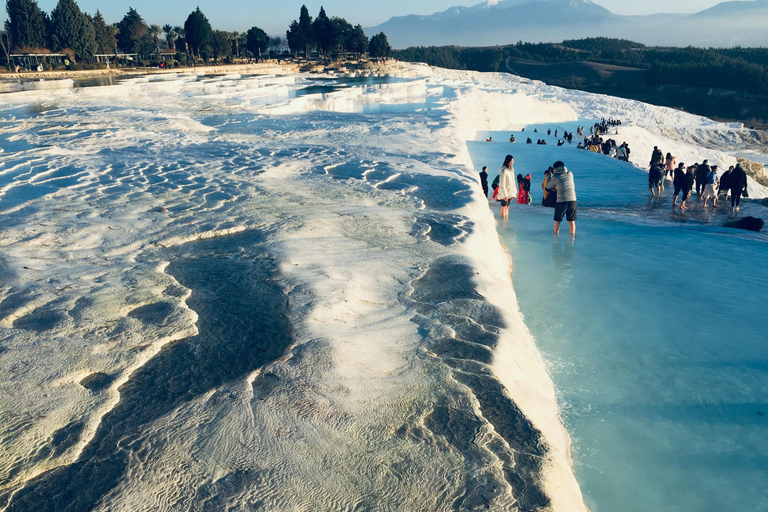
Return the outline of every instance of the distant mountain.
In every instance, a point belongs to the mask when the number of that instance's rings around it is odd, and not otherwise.
[[[724,2],[694,15],[662,14],[643,16],[620,16],[588,0],[489,0],[470,7],[457,6],[431,15],[412,15],[392,18],[381,25],[365,29],[368,36],[383,31],[393,47],[458,45],[456,46],[484,46],[512,44],[520,40],[528,42],[557,42],[567,39],[602,36],[626,38],[652,45],[695,46],[768,46],[768,31],[765,20],[768,20],[768,0]]]

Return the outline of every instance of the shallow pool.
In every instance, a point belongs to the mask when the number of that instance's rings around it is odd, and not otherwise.
[[[547,362],[558,390],[564,422],[572,437],[576,475],[590,511],[768,511],[768,361],[768,322],[765,311],[768,294],[768,268],[764,265],[768,248],[764,235],[719,227],[731,215],[729,207],[708,212],[695,203],[689,216],[672,212],[669,187],[661,201],[647,201],[647,174],[603,156],[566,148],[469,142],[470,153],[478,169],[484,162],[498,163],[505,152],[514,150],[516,172],[535,172],[532,189],[534,206],[512,205],[508,221],[499,221],[498,230],[514,261],[513,282],[525,320]],[[562,159],[574,173],[580,209],[575,239],[568,236],[565,222],[560,236],[552,235],[552,209],[540,207],[540,186],[546,162]],[[489,181],[495,177],[497,165],[489,166]]]

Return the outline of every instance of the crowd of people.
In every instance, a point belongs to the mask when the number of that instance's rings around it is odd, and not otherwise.
[[[674,191],[672,208],[678,207],[678,197],[682,198],[679,207],[681,211],[686,210],[689,206],[687,205],[694,190],[703,207],[707,207],[711,198],[713,207],[718,207],[718,200],[722,197],[726,202],[730,194],[732,211],[738,211],[741,197],[748,197],[746,173],[738,163],[721,174],[718,165],[710,165],[707,159],[686,167],[683,162],[678,163],[675,156],[668,152],[666,155],[655,145],[649,164],[649,188],[652,197],[659,198],[664,189],[664,183],[667,179],[672,180]]]
[[[652,197],[659,198],[664,190],[664,180],[671,180],[674,186],[673,209],[678,206],[678,196],[681,200],[679,207],[681,211],[690,208],[687,204],[694,190],[703,207],[707,207],[710,200],[713,207],[717,207],[720,199],[727,200],[730,195],[732,211],[739,211],[740,197],[748,197],[746,173],[739,163],[721,174],[717,165],[710,165],[708,160],[685,167],[684,163],[679,163],[671,153],[665,154],[655,146],[649,165],[649,187]],[[563,217],[568,221],[570,234],[574,234],[577,214],[577,203],[573,176],[562,161],[557,161],[545,171],[542,186],[542,205],[554,208],[554,232],[558,234]],[[508,218],[509,207],[514,200],[519,204],[531,204],[531,174],[515,176],[513,155],[507,155],[497,177],[492,184],[493,193],[492,199],[501,202],[500,218]],[[578,147],[608,155],[623,161],[629,161],[630,149],[625,141],[618,147],[613,139],[603,140],[602,136],[611,127],[621,125],[621,120],[603,120],[589,128],[590,134]],[[489,191],[487,173],[487,167],[483,167],[480,176],[484,194],[487,198]],[[558,146],[571,141],[575,133],[563,131],[563,139],[558,140]],[[578,126],[575,132],[577,136],[584,136],[584,126]],[[536,144],[546,144],[546,140],[540,138]],[[513,133],[508,142],[517,142]],[[552,129],[547,129],[547,135],[553,136]],[[525,143],[533,144],[529,136]],[[556,128],[554,136],[559,136]],[[486,141],[493,141],[490,136]]]

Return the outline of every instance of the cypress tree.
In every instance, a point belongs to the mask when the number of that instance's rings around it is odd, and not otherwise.
[[[116,53],[117,49],[117,41],[115,35],[116,31],[114,27],[106,24],[103,17],[99,11],[97,10],[92,22],[94,30],[96,43],[97,46],[96,53],[106,54],[111,53]]]
[[[312,24],[312,32],[313,38],[321,51],[325,52],[331,49],[333,42],[333,27],[322,6],[321,6],[319,14]]]
[[[359,24],[354,27],[354,31],[351,36],[351,39],[345,43],[347,50],[353,53],[362,54],[368,50],[369,41],[363,30],[362,26]]]
[[[24,47],[35,48],[48,48],[48,20],[46,14],[39,9],[36,0],[7,0],[6,9],[9,18],[5,23],[5,27],[10,37],[10,45],[13,50],[18,50]]]
[[[149,33],[149,28],[135,9],[129,7],[129,10],[121,21],[117,25],[118,30],[117,39],[118,48],[123,52],[128,53],[142,53],[143,46],[145,46],[149,38],[150,52],[153,45]]]
[[[94,27],[90,19],[79,8],[73,0],[60,0],[51,14],[52,40],[54,50],[61,50],[68,47],[73,50],[77,59],[91,61],[96,52],[97,46]]]
[[[210,23],[202,12],[198,6],[197,9],[190,14],[185,22],[184,28],[186,36],[186,40],[190,48],[193,52],[197,49],[197,53],[206,52],[209,44],[212,33],[212,29]]]
[[[305,51],[305,56],[309,57],[310,48],[313,44],[313,29],[312,31],[313,22],[305,5],[301,6],[299,20],[295,20],[290,24],[289,29],[286,33],[287,40],[290,50],[296,54],[301,51]]]

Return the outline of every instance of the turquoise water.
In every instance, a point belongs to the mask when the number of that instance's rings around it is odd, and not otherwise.
[[[532,172],[534,206],[512,205],[508,221],[499,221],[498,230],[514,261],[513,282],[524,318],[549,366],[558,393],[564,422],[572,437],[575,473],[591,511],[768,511],[768,322],[765,312],[768,284],[766,236],[719,227],[732,216],[728,207],[709,212],[695,204],[690,215],[672,213],[668,188],[662,201],[647,201],[647,174],[609,158],[569,148],[472,142],[468,143],[475,166],[489,165],[491,180],[504,154],[514,148],[516,173]],[[559,236],[552,235],[552,210],[540,206],[542,171],[556,159],[563,160],[575,176],[580,209],[575,239],[569,237],[565,223]]]

